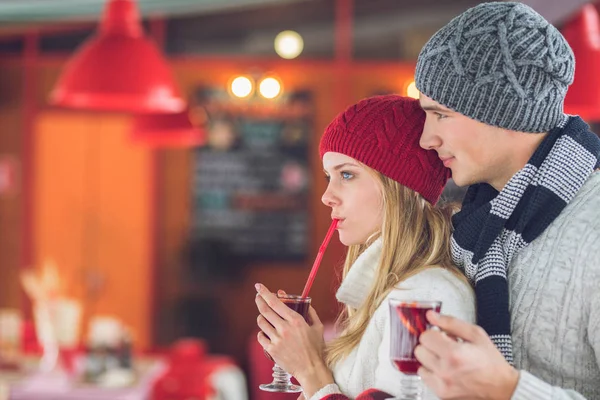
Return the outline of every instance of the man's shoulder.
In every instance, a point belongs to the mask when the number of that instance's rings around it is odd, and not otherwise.
[[[531,251],[544,253],[543,249],[548,250],[549,246],[553,249],[552,254],[567,257],[582,266],[600,271],[600,172],[595,172],[585,183],[572,201],[566,207],[542,235],[543,239],[534,241]]]
[[[576,195],[574,200],[579,199],[586,203],[594,203],[592,202],[600,203],[600,169],[593,172],[584,183],[579,191]]]
[[[584,184],[580,190],[570,203],[566,206],[557,219],[560,225],[565,229],[572,229],[579,230],[581,233],[586,232],[600,230],[600,170],[592,174]]]

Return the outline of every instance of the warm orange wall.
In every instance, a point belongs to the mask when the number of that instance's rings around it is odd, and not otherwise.
[[[34,249],[37,266],[49,257],[55,261],[67,283],[67,291],[84,302],[86,314],[110,314],[118,316],[124,323],[132,327],[139,346],[148,346],[151,320],[149,320],[151,253],[150,228],[150,159],[148,150],[134,146],[127,138],[130,119],[126,116],[50,111],[39,114],[35,128],[35,154]]]
[[[21,222],[22,188],[18,177],[16,190],[13,194],[4,195],[0,194],[0,307],[21,307],[21,291],[17,283],[21,260]],[[8,66],[2,65],[0,69],[0,156],[10,156],[17,160],[17,166],[20,166],[19,161],[21,154],[22,115],[20,106],[21,94],[22,69],[17,65]]]

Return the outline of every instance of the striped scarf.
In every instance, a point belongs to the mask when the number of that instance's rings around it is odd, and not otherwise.
[[[523,169],[517,172],[500,192],[485,183],[470,186],[463,202],[462,210],[453,216],[454,232],[451,240],[453,261],[460,267],[475,286],[477,309],[477,322],[486,332],[509,363],[513,364],[507,275],[509,265],[514,255],[538,237],[554,220],[577,193],[593,171],[600,166],[600,139],[590,131],[588,126],[580,117],[566,117],[560,126],[550,131]]]

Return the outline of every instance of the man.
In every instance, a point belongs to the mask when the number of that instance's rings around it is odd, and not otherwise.
[[[458,186],[469,186],[461,212],[455,215],[452,248],[453,259],[464,271],[475,287],[478,313],[476,326],[430,312],[428,319],[443,331],[430,330],[422,335],[415,354],[422,364],[419,373],[426,384],[442,399],[484,398],[497,399],[600,399],[600,171],[600,141],[579,117],[563,115],[564,98],[574,75],[574,56],[567,42],[557,30],[532,9],[520,3],[496,2],[481,4],[461,14],[436,33],[423,48],[417,62],[416,83],[421,95],[420,102],[427,115],[421,147],[436,150]]]

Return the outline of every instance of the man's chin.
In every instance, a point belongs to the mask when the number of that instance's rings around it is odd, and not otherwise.
[[[452,171],[452,179],[455,185],[459,187],[467,187],[473,184],[470,180],[463,176]]]

